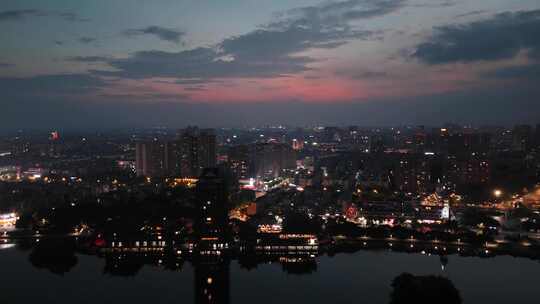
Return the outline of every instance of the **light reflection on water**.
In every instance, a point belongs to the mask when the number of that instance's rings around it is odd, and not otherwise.
[[[388,303],[392,280],[405,271],[417,275],[441,275],[451,280],[460,292],[465,303],[536,303],[540,293],[537,287],[537,279],[540,274],[540,263],[531,259],[502,256],[489,258],[465,257],[450,254],[447,261],[436,255],[426,255],[385,251],[362,250],[352,253],[318,257],[315,271],[302,274],[286,272],[279,262],[258,264],[248,270],[234,260],[226,264],[227,292],[230,301],[222,301],[218,303],[349,303]],[[14,248],[10,243],[11,247],[0,252],[0,268],[5,275],[0,276],[0,289],[3,299],[10,300],[14,303],[56,303],[201,303],[197,299],[197,276],[201,277],[196,264],[186,261],[173,271],[154,265],[145,265],[129,276],[123,276],[106,271],[106,260],[97,256],[77,254],[78,263],[67,272],[57,275],[44,268],[36,268],[29,260],[30,249]],[[219,282],[215,279],[224,273],[220,272],[214,276],[213,283]],[[444,270],[440,265],[444,261]],[[202,282],[209,282],[204,277]],[[211,271],[204,274],[212,275]]]
[[[6,243],[0,242],[0,250],[10,249],[15,247],[16,245],[17,244],[10,243]]]

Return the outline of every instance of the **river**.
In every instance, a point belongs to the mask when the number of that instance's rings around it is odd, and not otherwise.
[[[249,270],[242,268],[235,259],[227,264],[224,276],[226,281],[223,285],[225,296],[216,298],[216,303],[273,303],[388,303],[391,291],[391,281],[400,274],[406,272],[416,275],[439,275],[450,279],[461,294],[464,303],[538,303],[540,296],[538,281],[540,274],[540,262],[528,259],[503,256],[484,258],[449,255],[447,265],[442,267],[440,256],[414,253],[401,253],[385,250],[379,251],[362,250],[349,254],[340,253],[334,256],[321,256],[316,258],[316,272],[301,274],[285,272],[279,263],[261,264]],[[36,268],[29,260],[30,252],[5,243],[0,249],[0,297],[3,303],[52,303],[56,304],[73,303],[200,303],[196,300],[195,268],[187,261],[176,271],[166,270],[162,267],[145,265],[133,276],[117,276],[105,271],[105,259],[96,256],[77,254],[77,262],[67,273],[55,274],[44,268]]]

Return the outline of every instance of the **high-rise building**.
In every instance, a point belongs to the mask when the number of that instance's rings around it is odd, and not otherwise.
[[[540,124],[538,124],[536,125],[535,136],[535,146],[536,148],[540,148]]]
[[[252,171],[252,176],[255,177],[259,176],[276,177],[280,176],[283,169],[294,169],[296,166],[296,153],[289,145],[281,143],[257,143],[253,148],[251,160],[252,165],[250,167]]]
[[[228,157],[229,166],[231,170],[233,175],[238,179],[244,179],[249,178],[249,174],[250,172],[249,168],[250,160],[250,156],[249,147],[246,145],[240,145],[229,148]]]
[[[59,156],[60,144],[60,136],[58,131],[53,131],[52,133],[51,131],[49,138],[49,142],[47,154],[51,157],[57,157]]]
[[[196,186],[197,198],[197,206],[198,214],[196,222],[196,232],[199,238],[199,250],[222,250],[228,248],[226,237],[226,232],[228,221],[229,204],[228,187],[224,172],[217,168],[204,168]]]
[[[532,148],[533,144],[533,128],[529,125],[519,125],[515,126],[512,132],[513,136],[513,142],[512,146],[514,151],[518,151],[527,152]]]
[[[343,130],[337,127],[325,127],[320,137],[321,141],[326,143],[329,142],[341,142],[343,136],[342,135]]]
[[[292,148],[297,151],[300,150],[302,150],[304,147],[304,142],[303,140],[293,139],[292,142]]]
[[[375,133],[377,134],[372,134],[370,138],[370,152],[379,154],[384,152],[385,148],[385,141],[383,135],[379,133]]]
[[[491,176],[490,161],[482,155],[476,154],[465,157],[449,158],[446,165],[446,175],[449,181],[457,185],[485,184],[489,182]]]
[[[216,137],[212,129],[204,129],[202,130],[196,127],[190,127],[182,131],[180,140],[181,150],[179,157],[180,161],[180,167],[181,175],[187,177],[195,177],[201,174],[203,168],[211,167],[215,167],[216,163]]]
[[[177,165],[175,149],[175,144],[170,142],[161,142],[156,139],[148,142],[138,142],[136,145],[136,171],[138,176],[154,177],[169,176],[177,174]]]

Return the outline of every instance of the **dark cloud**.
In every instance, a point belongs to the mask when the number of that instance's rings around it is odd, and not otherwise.
[[[90,19],[88,18],[83,18],[78,15],[78,14],[71,12],[66,12],[62,13],[58,13],[56,14],[64,19],[64,20],[74,22],[83,22],[90,21]]]
[[[12,10],[4,11],[0,12],[0,21],[19,20],[20,20],[26,17],[33,16],[44,16],[44,13],[38,10],[32,9],[27,9],[25,10]]]
[[[224,54],[231,56],[235,59],[246,60],[257,62],[279,61],[284,60],[290,60],[291,55],[304,51],[311,48],[335,48],[345,43],[350,39],[367,39],[373,37],[374,33],[367,31],[353,31],[349,29],[336,29],[325,31],[319,29],[296,27],[288,27],[281,30],[257,30],[243,35],[230,38],[225,40],[219,45]]]
[[[386,78],[390,75],[386,72],[380,71],[369,71],[371,70],[363,71],[352,71],[346,70],[348,71],[338,71],[334,74],[345,77],[353,79],[381,79]]]
[[[185,34],[184,32],[173,29],[166,28],[158,26],[147,26],[149,27],[138,29],[131,29],[124,31],[123,35],[130,36],[149,35],[153,35],[163,40],[176,43],[181,43],[182,39]]]
[[[483,14],[488,12],[485,10],[474,10],[476,11],[472,11],[465,13],[457,15],[456,18],[461,18],[474,16]]]
[[[54,41],[55,44],[59,46],[65,45],[64,44],[64,42],[59,40]]]
[[[189,87],[185,87],[184,90],[189,91],[205,91],[206,89],[206,87],[204,86],[193,86]]]
[[[179,84],[188,84],[186,85],[199,84],[208,83],[209,81],[205,79],[179,79],[174,82],[174,83]]]
[[[381,33],[356,29],[349,24],[353,20],[377,17],[393,12],[403,6],[405,0],[350,0],[315,6],[298,8],[281,14],[278,19],[265,25],[258,29],[245,34],[228,38],[213,47],[203,47],[174,53],[159,51],[140,51],[128,58],[108,60],[108,64],[118,70],[114,72],[104,71],[95,73],[129,78],[168,77],[183,79],[205,79],[236,77],[281,77],[311,70],[308,65],[317,60],[298,54],[310,49],[330,49],[338,47],[352,40],[376,38]],[[148,29],[136,30],[138,34],[147,33],[158,34],[154,29],[151,33]]]
[[[115,94],[109,93],[107,94],[98,94],[98,97],[110,100],[124,100],[131,101],[135,100],[140,101],[150,101],[154,102],[169,101],[184,101],[190,98],[188,94],[174,94],[152,93],[121,93]]]
[[[459,2],[455,0],[443,0],[441,1],[433,1],[424,3],[414,4],[410,6],[413,7],[417,7],[430,8],[449,7],[454,6]]]
[[[536,82],[540,80],[540,64],[536,63],[536,64],[523,65],[510,67],[502,68],[483,74],[485,76],[491,78],[510,80],[527,81],[532,81]]]
[[[69,61],[72,61],[90,63],[94,63],[105,62],[111,59],[109,58],[111,57],[99,56],[73,56],[75,57],[71,57],[65,58]]]
[[[0,62],[0,68],[4,68],[11,67],[15,66],[15,64],[3,62]]]
[[[58,17],[64,20],[72,22],[77,22],[90,21],[86,18],[81,18],[78,14],[71,12],[57,12],[47,11],[35,9],[22,9],[20,10],[9,10],[0,12],[0,22],[5,21],[24,20],[22,19],[33,17],[44,17],[49,16]]]
[[[119,70],[115,72],[103,71],[94,71],[95,74],[132,78],[167,77],[176,78],[199,79],[223,78],[228,77],[275,77],[307,70],[306,63],[311,62],[312,59],[305,57],[286,57],[272,58],[262,62],[246,59],[227,60],[220,57],[223,56],[213,48],[199,48],[190,50],[174,53],[159,51],[141,51],[126,59],[112,59],[106,62],[113,67]]]
[[[98,39],[91,37],[81,37],[77,40],[80,42],[84,44],[89,44],[96,41]]]
[[[436,28],[433,36],[426,42],[419,44],[413,56],[428,64],[440,64],[456,62],[469,62],[487,60],[495,60],[512,58],[523,50],[528,50],[535,56],[540,56],[540,10],[512,12],[498,14],[489,19],[462,25],[455,25]]]
[[[391,13],[405,6],[406,0],[347,0],[349,1],[331,2],[316,6],[309,6],[292,9],[281,14],[281,16],[289,17],[284,22],[292,22],[298,25],[320,25],[324,26],[331,25],[342,25],[352,20],[371,18],[377,17]],[[274,25],[279,24],[277,21]]]
[[[34,96],[38,97],[42,95],[83,94],[92,92],[106,85],[104,81],[97,77],[85,74],[61,74],[57,75],[51,75],[37,76],[25,78],[18,78],[4,77],[0,78],[0,90],[4,96]]]

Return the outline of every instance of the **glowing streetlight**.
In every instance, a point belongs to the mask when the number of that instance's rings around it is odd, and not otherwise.
[[[493,191],[494,196],[497,198],[501,197],[502,193],[502,191],[498,189],[497,189]]]

